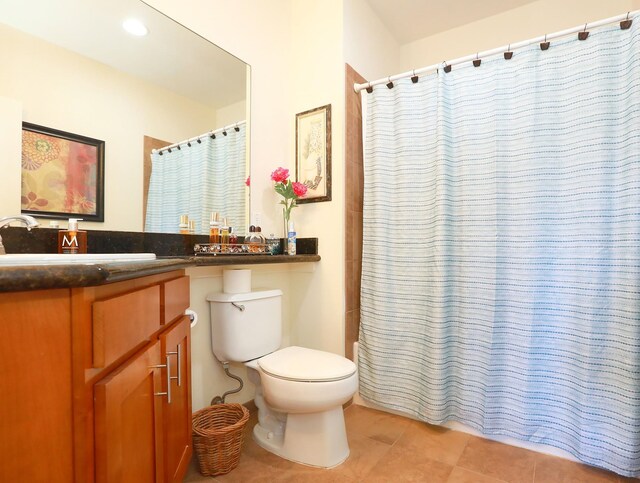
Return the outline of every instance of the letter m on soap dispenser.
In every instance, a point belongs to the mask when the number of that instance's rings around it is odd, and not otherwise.
[[[69,221],[67,230],[60,230],[58,233],[58,253],[71,254],[86,253],[87,243],[86,231],[80,231],[78,228],[78,221],[83,221],[80,219],[75,219],[71,218]]]

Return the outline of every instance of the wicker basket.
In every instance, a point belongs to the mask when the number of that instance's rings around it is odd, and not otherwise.
[[[228,473],[238,465],[243,441],[244,429],[249,418],[249,412],[242,404],[231,403],[213,405],[200,410],[193,414],[192,420],[193,434],[193,442],[201,474],[205,476],[214,476]]]

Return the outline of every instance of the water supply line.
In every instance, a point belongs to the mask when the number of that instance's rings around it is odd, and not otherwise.
[[[221,362],[223,368],[227,376],[239,382],[239,387],[235,389],[227,391],[221,396],[215,396],[211,401],[211,405],[222,404],[220,403],[225,403],[225,398],[229,395],[240,392],[244,386],[243,381],[240,377],[230,373],[229,368],[229,362]]]

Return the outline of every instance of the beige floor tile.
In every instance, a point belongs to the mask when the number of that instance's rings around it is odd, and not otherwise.
[[[403,433],[409,425],[411,420],[407,418],[353,404],[345,410],[345,422],[347,429],[349,435],[356,433],[376,440],[388,444],[393,444]]]
[[[381,442],[361,435],[352,433],[348,435],[348,439],[350,450],[350,454],[346,461],[339,466],[331,470],[335,475],[352,479],[357,481],[361,481],[390,449],[390,445]]]
[[[406,451],[417,451],[421,452],[431,459],[445,463],[453,466],[456,465],[465,447],[471,436],[466,433],[450,430],[446,428],[416,421],[412,421],[408,427],[399,439],[396,444],[406,449]]]
[[[459,467],[455,467],[452,472],[447,481],[447,483],[504,483],[504,480],[501,480],[478,473]]]
[[[471,436],[458,462],[458,466],[495,478],[511,483],[532,483],[533,481],[536,453],[520,448],[502,444],[489,440]]]
[[[363,480],[369,483],[378,483],[401,482],[405,483],[416,482],[443,483],[447,482],[448,478],[452,471],[453,467],[444,463],[430,459],[422,452],[408,451],[396,445],[394,445],[387,454],[386,453]]]
[[[618,476],[611,472],[553,456],[538,454],[536,458],[535,476],[534,483],[618,483]]]

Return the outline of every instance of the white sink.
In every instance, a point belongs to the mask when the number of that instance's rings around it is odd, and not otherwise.
[[[0,255],[0,267],[5,266],[20,266],[74,264],[89,264],[104,263],[127,262],[137,262],[155,260],[157,256],[153,253],[123,253],[119,254],[12,254]]]

